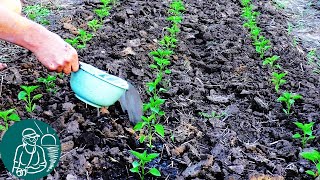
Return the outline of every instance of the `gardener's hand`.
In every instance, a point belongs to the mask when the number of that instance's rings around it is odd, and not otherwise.
[[[45,42],[41,43],[34,48],[32,48],[32,52],[33,51],[40,62],[51,71],[62,72],[66,74],[70,74],[70,72],[74,72],[78,71],[79,67],[78,55],[76,51],[72,46],[67,43],[57,35],[48,31],[43,33],[46,33]],[[37,39],[42,37],[40,34],[39,37],[35,36],[35,41],[39,40],[40,39]]]

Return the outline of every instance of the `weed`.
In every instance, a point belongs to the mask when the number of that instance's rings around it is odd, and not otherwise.
[[[307,174],[312,176],[315,177],[319,176],[320,170],[320,152],[316,151],[318,150],[314,150],[309,152],[303,152],[299,154],[303,157],[303,158],[312,162],[316,167],[316,171],[308,170],[306,172]]]
[[[99,20],[95,19],[92,20],[87,23],[88,27],[94,31],[95,33],[100,27],[101,29],[102,25]]]
[[[43,77],[38,78],[38,82],[43,83],[45,84],[46,90],[48,93],[52,93],[54,94],[59,90],[56,87],[55,81],[56,81],[57,76],[53,75],[49,75],[45,78],[41,78]]]
[[[26,107],[27,112],[33,112],[35,110],[36,104],[35,105],[34,101],[40,99],[42,96],[42,94],[37,94],[33,96],[31,96],[31,93],[35,91],[39,86],[21,86],[21,87],[24,91],[19,92],[18,97],[19,100],[22,100],[26,102],[27,103],[25,107]]]
[[[294,122],[294,123],[298,128],[302,130],[303,134],[302,136],[300,133],[293,134],[295,135],[291,136],[296,139],[301,139],[302,145],[304,147],[306,146],[307,142],[316,138],[316,136],[313,136],[312,133],[312,129],[315,122],[312,122],[305,124],[298,122]]]
[[[30,19],[44,25],[48,25],[50,24],[48,20],[46,19],[49,14],[50,14],[50,10],[46,8],[41,6],[42,5],[33,5],[31,6],[26,6],[24,9],[24,11],[29,19]]]
[[[281,96],[276,100],[279,102],[284,102],[286,105],[286,109],[283,109],[283,110],[287,115],[290,114],[290,111],[296,100],[302,99],[302,96],[298,94],[294,94],[287,92],[283,92]]]
[[[145,175],[150,174],[154,176],[160,177],[161,175],[160,171],[158,169],[154,168],[149,169],[149,170],[146,174],[146,169],[145,165],[153,160],[159,156],[159,154],[157,153],[152,153],[148,154],[146,150],[142,153],[140,153],[136,151],[131,150],[130,153],[135,156],[135,157],[139,159],[139,161],[134,161],[132,164],[133,168],[130,169],[130,171],[134,173],[138,173],[141,179],[142,180],[146,179],[145,178]]]
[[[199,112],[199,115],[205,118],[209,118],[207,119],[211,118],[215,118],[219,119],[227,115],[225,114],[227,113],[223,112],[220,114],[216,113],[218,112],[212,111],[211,114],[206,113],[202,112]]]
[[[278,93],[279,91],[279,87],[283,85],[287,82],[285,79],[283,79],[286,75],[288,73],[281,73],[273,72],[272,74],[272,78],[271,80],[272,82],[275,87],[276,92]]]
[[[275,62],[279,60],[280,57],[275,55],[274,55],[271,57],[266,58],[263,62],[263,65],[268,65],[272,68],[276,68],[281,69],[281,66],[280,65],[275,63]]]
[[[10,109],[6,111],[0,111],[0,119],[1,117],[4,121],[4,126],[2,125],[0,125],[0,131],[4,131],[8,130],[8,125],[9,127],[8,123],[9,125],[8,121],[20,121],[20,117],[18,115],[15,111],[15,109]]]

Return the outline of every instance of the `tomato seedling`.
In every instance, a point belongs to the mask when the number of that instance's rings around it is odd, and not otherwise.
[[[8,130],[9,126],[9,122],[7,121],[20,121],[20,117],[18,115],[15,111],[15,109],[10,109],[6,111],[0,111],[0,118],[3,119],[4,122],[4,126],[0,124],[0,131],[4,131]]]
[[[278,93],[279,91],[280,86],[284,85],[287,81],[283,78],[288,74],[286,73],[281,73],[273,72],[272,74],[272,78],[271,80],[273,84],[275,87],[276,92]]]
[[[276,100],[279,102],[284,102],[286,105],[286,109],[283,109],[283,110],[288,116],[290,113],[291,109],[294,104],[296,100],[302,99],[302,96],[298,94],[294,94],[287,92],[283,92],[281,96]]]
[[[88,27],[94,31],[95,32],[102,27],[102,25],[99,20],[95,19],[92,20],[87,23]]]
[[[66,39],[66,43],[67,42],[72,45],[72,46],[76,48],[81,49],[85,48],[87,44],[87,42],[91,40],[93,36],[92,34],[82,29],[79,29],[79,33],[75,38],[71,39]]]
[[[156,168],[154,168],[154,167],[148,170],[148,172],[145,171],[147,170],[145,166],[145,165],[153,160],[159,156],[159,154],[157,153],[152,153],[148,154],[146,150],[142,153],[140,153],[136,151],[131,150],[130,153],[134,156],[140,160],[138,161],[134,161],[132,164],[133,167],[129,170],[134,173],[138,173],[141,179],[142,180],[146,179],[145,178],[145,175],[150,174],[157,177],[160,177],[161,175],[160,171]]]
[[[267,39],[263,36],[259,36],[259,38],[254,43],[256,49],[256,53],[257,51],[260,55],[260,58],[263,59],[266,51],[270,49],[271,48],[270,44],[270,40]]]
[[[313,176],[314,178],[318,176],[319,176],[320,170],[320,152],[316,151],[318,150],[312,150],[314,151],[306,152],[308,151],[304,152],[300,153],[300,154],[303,158],[312,162],[316,167],[316,171],[311,170],[307,170],[306,173],[309,175]]]
[[[40,99],[42,96],[42,94],[37,94],[33,96],[30,94],[35,91],[39,86],[21,86],[21,87],[24,91],[19,92],[18,97],[19,100],[22,100],[26,102],[27,103],[25,107],[26,107],[27,112],[31,113],[32,112],[35,110],[36,104],[35,105],[34,101]]]
[[[303,133],[303,135],[302,135],[299,133],[294,134],[292,137],[296,139],[301,139],[302,144],[303,148],[306,146],[307,142],[312,140],[316,138],[316,136],[312,135],[312,130],[313,126],[315,123],[316,122],[312,122],[304,124],[299,122],[294,122],[294,123]]]

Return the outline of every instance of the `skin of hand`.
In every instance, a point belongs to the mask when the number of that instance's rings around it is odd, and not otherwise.
[[[34,53],[39,61],[47,68],[51,71],[62,72],[69,74],[73,71],[74,72],[78,71],[79,67],[78,55],[75,49],[56,34],[49,31],[44,27],[19,15],[19,8],[14,5],[9,5],[7,4],[11,4],[5,1],[9,1],[16,2],[11,0],[0,0],[0,39],[11,42],[15,44],[19,45],[28,49]],[[15,8],[18,12],[16,14]],[[7,5],[11,8],[9,8],[5,5]],[[0,68],[1,70],[1,63]]]

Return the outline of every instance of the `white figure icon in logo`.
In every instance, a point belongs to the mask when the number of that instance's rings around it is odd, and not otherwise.
[[[26,176],[26,174],[35,174],[40,172],[46,169],[47,163],[44,150],[41,146],[37,145],[38,138],[41,136],[35,132],[32,128],[28,128],[22,131],[22,145],[18,146],[16,149],[13,168],[12,172],[17,172],[15,173],[19,176]]]
[[[42,135],[37,134],[35,130],[31,128],[27,128],[23,130],[22,135],[22,144],[17,147],[16,149],[13,166],[12,172],[16,172],[16,175],[20,177],[26,176],[28,174],[36,174],[40,172],[45,171],[49,172],[53,169],[56,162],[59,156],[59,145],[57,145],[56,139],[53,135],[48,132],[44,135],[36,122],[35,124]],[[41,137],[40,143],[37,144],[38,140]]]

